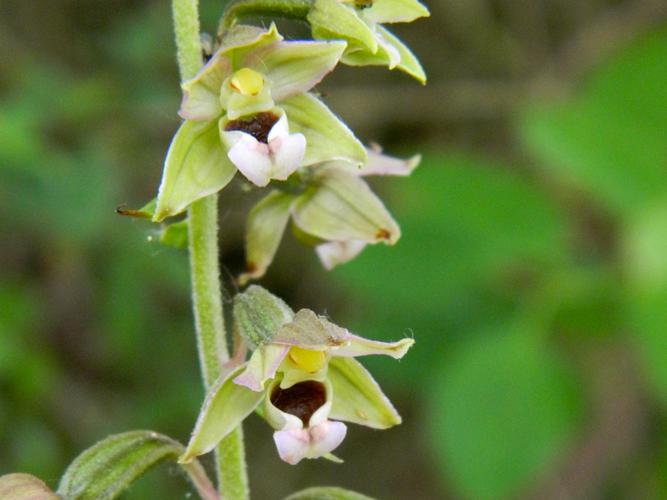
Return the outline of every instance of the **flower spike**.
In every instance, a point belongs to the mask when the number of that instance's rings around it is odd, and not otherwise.
[[[384,429],[401,423],[400,416],[369,373],[352,357],[380,353],[400,360],[414,342],[411,338],[395,342],[379,342],[359,337],[304,308],[295,314],[282,300],[254,284],[234,299],[234,328],[254,350],[249,360],[221,377],[207,396],[182,462],[186,462],[210,450],[263,401],[262,415],[274,429],[274,441],[280,457],[288,463],[295,464],[303,459],[327,456],[340,445],[346,434],[346,421],[378,429]]]

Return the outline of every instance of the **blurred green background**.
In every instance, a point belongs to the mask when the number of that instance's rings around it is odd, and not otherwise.
[[[296,307],[309,306],[364,336],[386,339],[414,336],[417,345],[404,360],[369,359],[367,363],[405,418],[403,425],[383,433],[353,426],[339,451],[345,465],[318,461],[292,467],[277,460],[269,428],[256,416],[246,422],[253,497],[271,500],[311,485],[336,483],[382,499],[667,498],[667,120],[667,4],[662,0],[433,0],[431,18],[395,28],[420,57],[431,79],[426,87],[383,69],[340,69],[319,88],[329,103],[366,142],[377,141],[393,154],[424,153],[424,161],[412,178],[373,182],[402,226],[403,237],[394,248],[370,247],[356,261],[327,274],[309,251],[288,234],[264,283]],[[155,227],[115,215],[116,205],[140,206],[155,194],[167,145],[178,124],[179,91],[168,1],[64,0],[55,2],[4,0],[0,6],[0,472],[31,472],[55,487],[62,471],[79,452],[110,433],[146,427],[186,441],[202,398],[193,338],[186,255],[153,242]],[[226,301],[233,295],[232,277],[242,268],[243,221],[256,196],[235,183],[221,195],[221,237]],[[129,490],[124,498],[184,498],[192,493],[175,466],[159,466]],[[224,2],[202,0],[203,29],[213,31]]]

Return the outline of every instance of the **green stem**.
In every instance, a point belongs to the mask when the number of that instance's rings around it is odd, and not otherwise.
[[[211,195],[192,204],[188,210],[189,242],[193,304],[199,359],[206,391],[214,383],[220,373],[220,365],[229,359],[226,343],[221,294],[218,243],[218,224],[217,195]],[[183,81],[190,79],[197,73],[202,64],[199,30],[198,0],[172,0],[172,5],[179,71]],[[226,500],[244,500],[249,498],[244,446],[241,426],[221,442],[216,449],[218,484],[220,498]]]
[[[217,195],[211,195],[190,205],[188,213],[190,266],[191,270],[192,296],[200,365],[204,382],[207,389],[212,386],[220,373],[220,366],[229,358],[225,338],[225,327],[223,317],[221,292],[220,288],[217,238],[218,222]]]
[[[220,21],[218,32],[219,37],[239,19],[250,17],[277,17],[287,19],[292,19],[305,20],[309,12],[312,5],[312,0],[232,0],[227,6]]]

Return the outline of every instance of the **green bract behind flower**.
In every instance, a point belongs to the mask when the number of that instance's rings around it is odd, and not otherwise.
[[[393,343],[379,342],[359,337],[306,309],[294,313],[279,299],[260,287],[251,286],[247,291],[238,295],[234,302],[235,330],[255,349],[248,361],[222,376],[208,394],[182,461],[186,462],[209,451],[259,405],[263,403],[263,416],[275,430],[274,439],[280,458],[293,465],[305,458],[316,458],[329,455],[343,440],[347,429],[340,419],[381,430],[401,423],[400,416],[369,373],[353,357],[380,354],[400,360],[415,341],[406,338]]]
[[[324,40],[343,39],[347,41],[348,45],[341,59],[343,63],[356,66],[367,65],[382,65],[392,69],[397,68],[412,76],[422,83],[426,82],[426,76],[417,58],[398,38],[381,25],[387,23],[410,22],[418,18],[430,16],[428,9],[417,0],[315,0],[308,16],[314,38]]]
[[[286,192],[274,190],[253,207],[248,217],[246,231],[246,272],[238,278],[241,283],[263,276],[273,259],[288,223],[292,219],[295,231],[301,240],[314,247],[325,268],[330,269],[350,260],[360,253],[367,244],[385,243],[392,246],[400,237],[400,229],[382,202],[371,190],[361,176],[372,175],[385,175],[406,176],[412,172],[421,159],[417,156],[408,160],[395,159],[369,149],[367,163],[361,170],[354,169],[348,162],[338,161],[322,163],[313,168],[312,175],[304,180],[305,188],[299,193]]]
[[[322,103],[307,92],[323,78],[337,64],[346,46],[345,41],[285,41],[272,24],[268,30],[244,26],[234,26],[223,40],[219,49],[193,79],[183,84],[183,100],[179,114],[186,120],[173,138],[166,159],[154,220],[158,221],[181,212],[192,202],[222,189],[238,170],[251,182],[258,186],[266,186],[272,179],[284,180],[298,168],[333,159],[343,159],[361,165],[367,159],[363,147],[348,128]]]

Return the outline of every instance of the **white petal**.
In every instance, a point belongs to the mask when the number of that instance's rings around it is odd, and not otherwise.
[[[283,138],[289,136],[289,129],[287,117],[284,113],[275,124],[274,124],[269,132],[267,139],[269,143],[276,138]]]
[[[276,431],[273,435],[277,450],[281,459],[291,465],[295,465],[305,458],[310,446],[310,436],[308,430],[304,429],[289,429],[291,430]]]
[[[341,422],[327,420],[322,423],[309,429],[310,439],[311,437],[310,448],[307,453],[307,458],[318,458],[336,449],[342,442],[346,435],[347,429],[346,425]]]
[[[340,264],[346,263],[358,255],[365,247],[367,243],[361,240],[349,240],[345,241],[337,241],[327,242],[316,246],[315,249],[318,256],[325,269],[330,270]]]
[[[236,135],[228,139],[236,142],[234,144],[227,153],[229,158],[243,175],[254,184],[260,187],[266,186],[270,182],[271,160],[268,146],[258,141],[248,133],[238,132],[230,132],[226,133]]]
[[[304,458],[319,458],[329,453],[338,447],[344,439],[347,431],[347,427],[344,423],[325,420],[325,421],[314,427],[307,429],[292,429],[279,431],[275,432],[273,436],[280,458],[284,461],[292,465],[299,463]]]
[[[285,137],[279,137],[269,140],[269,147],[272,153],[273,167],[271,174],[272,178],[280,180],[286,180],[293,172],[299,168],[304,157],[306,145],[306,140],[303,134],[298,133],[289,135]]]
[[[312,414],[307,425],[311,428],[315,427],[327,421],[333,405],[333,393],[331,383],[327,381],[327,399],[325,403]]]

